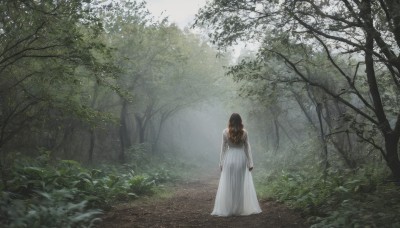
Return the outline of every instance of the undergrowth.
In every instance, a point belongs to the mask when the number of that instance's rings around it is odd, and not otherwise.
[[[176,181],[179,177],[179,170],[184,167],[177,162],[173,164],[159,161],[149,161],[145,163],[147,167],[130,162],[123,165],[103,165],[96,167],[85,167],[75,161],[69,160],[51,161],[49,151],[36,158],[20,157],[12,163],[9,175],[0,183],[1,196],[0,203],[0,227],[90,227],[94,225],[104,210],[109,209],[112,204],[136,199],[143,196],[155,194],[164,183]]]
[[[325,174],[315,168],[306,168],[302,170],[290,171],[284,171],[272,174],[260,173],[255,177],[257,189],[261,198],[272,198],[283,202],[295,209],[301,211],[303,215],[309,218],[309,222],[313,228],[322,227],[400,227],[400,187],[394,183],[386,180],[387,173],[384,169],[370,167],[366,167],[356,171],[344,170],[329,170]]]

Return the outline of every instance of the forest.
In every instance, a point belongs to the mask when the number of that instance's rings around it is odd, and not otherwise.
[[[146,0],[0,0],[0,227],[194,227],[289,227],[400,227],[400,158],[399,154],[400,126],[400,1],[388,0],[211,0],[199,9],[191,25],[183,29],[166,17],[156,17],[149,12]],[[222,130],[227,127],[229,115],[239,113],[248,132],[254,159],[253,175],[257,194],[263,213],[249,217],[215,218],[210,215],[218,185]]]

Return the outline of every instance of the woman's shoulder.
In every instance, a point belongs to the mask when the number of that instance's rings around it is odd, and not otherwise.
[[[249,132],[245,129],[243,129],[243,136],[246,137],[247,137],[248,133]]]

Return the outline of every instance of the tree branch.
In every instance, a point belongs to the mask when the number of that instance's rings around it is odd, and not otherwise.
[[[331,35],[330,35],[319,30],[308,24],[299,18],[298,16],[294,15],[293,18],[300,23],[300,24],[311,32],[322,36],[326,38],[342,42],[355,47],[361,50],[367,51],[371,52],[382,61],[385,62],[389,61],[383,57],[383,56],[376,52],[372,49],[370,50],[366,50],[366,48],[362,45],[352,42],[351,41],[344,38]]]
[[[324,48],[328,58],[333,65],[340,73],[342,75],[345,77],[350,87],[354,90],[354,94],[356,94],[359,99],[364,103],[364,105],[370,109],[375,112],[375,110],[364,98],[359,92],[355,86],[355,83],[351,79],[336,63],[333,59],[327,46],[317,35],[313,34],[313,35],[320,43]],[[357,64],[357,68],[358,70],[358,66]]]
[[[315,82],[310,81],[305,75],[303,75],[293,62],[292,62],[284,55],[283,54],[270,49],[266,50],[268,51],[276,54],[285,60],[285,62],[289,64],[291,67],[296,73],[298,75],[306,82],[310,85],[313,86],[320,88],[329,95],[336,99],[347,106],[353,110],[357,113],[364,117],[374,124],[378,125],[378,122],[373,118],[366,113],[362,111],[358,108],[353,105],[349,102],[336,94],[328,89],[326,87]]]

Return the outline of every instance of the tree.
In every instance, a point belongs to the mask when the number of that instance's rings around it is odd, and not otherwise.
[[[221,75],[222,70],[222,61],[215,59],[216,52],[196,36],[187,31],[182,31],[175,25],[169,23],[167,19],[158,21],[150,17],[143,3],[137,3],[133,1],[128,1],[117,3],[111,3],[97,8],[97,12],[105,27],[105,32],[101,37],[112,50],[112,60],[119,69],[118,76],[109,82],[119,89],[118,95],[111,92],[102,94],[95,106],[111,113],[119,122],[117,126],[109,127],[107,132],[117,132],[108,136],[114,140],[108,139],[108,143],[100,142],[106,144],[113,144],[113,149],[117,148],[117,158],[122,162],[126,161],[126,151],[137,143],[145,143],[151,145],[153,152],[159,152],[157,145],[162,136],[164,125],[167,120],[183,109],[201,102],[216,93],[214,82],[217,75]],[[89,146],[89,154],[93,154],[93,146]],[[100,131],[97,136],[101,137]],[[119,142],[117,146],[114,142]],[[93,131],[89,133],[93,135]]]
[[[376,127],[379,131],[384,141],[383,145],[368,137],[357,134],[380,151],[395,178],[400,180],[400,162],[398,152],[398,146],[400,135],[400,118],[399,107],[393,107],[391,101],[395,100],[399,90],[400,68],[400,61],[397,53],[400,46],[400,3],[396,1],[374,0],[352,0],[328,1],[316,0],[259,1],[239,0],[231,1],[217,0],[210,3],[200,11],[196,24],[207,26],[213,30],[210,34],[213,41],[221,47],[225,47],[239,40],[251,39],[261,42],[260,53],[278,56],[296,74],[298,79],[310,86],[319,88],[326,94],[351,110],[351,120],[359,127],[363,124],[357,124],[357,120],[362,118]],[[325,54],[331,65],[342,78],[343,86],[340,91],[332,90],[322,83],[320,78],[314,78],[307,74],[307,64],[318,64],[312,56],[321,52]],[[337,61],[346,58],[357,63],[350,69],[342,68]],[[291,49],[305,46],[313,47],[303,49],[303,56],[291,56]],[[285,44],[287,49],[276,49],[276,43]],[[365,73],[359,71],[365,68]],[[364,86],[368,91],[363,92]]]
[[[8,0],[0,2],[0,76],[0,149],[7,145],[14,148],[10,142],[18,139],[18,146],[28,145],[28,139],[32,139],[30,148],[39,146],[50,147],[56,147],[60,138],[66,138],[70,122],[75,121],[92,124],[107,117],[101,113],[90,108],[89,95],[86,90],[86,85],[94,82],[105,85],[115,69],[109,62],[98,60],[97,55],[109,56],[109,50],[96,38],[103,29],[95,16],[90,13],[89,1],[74,0],[70,1],[53,1],[49,0],[35,1],[15,1]],[[58,134],[65,130],[64,136]]]

